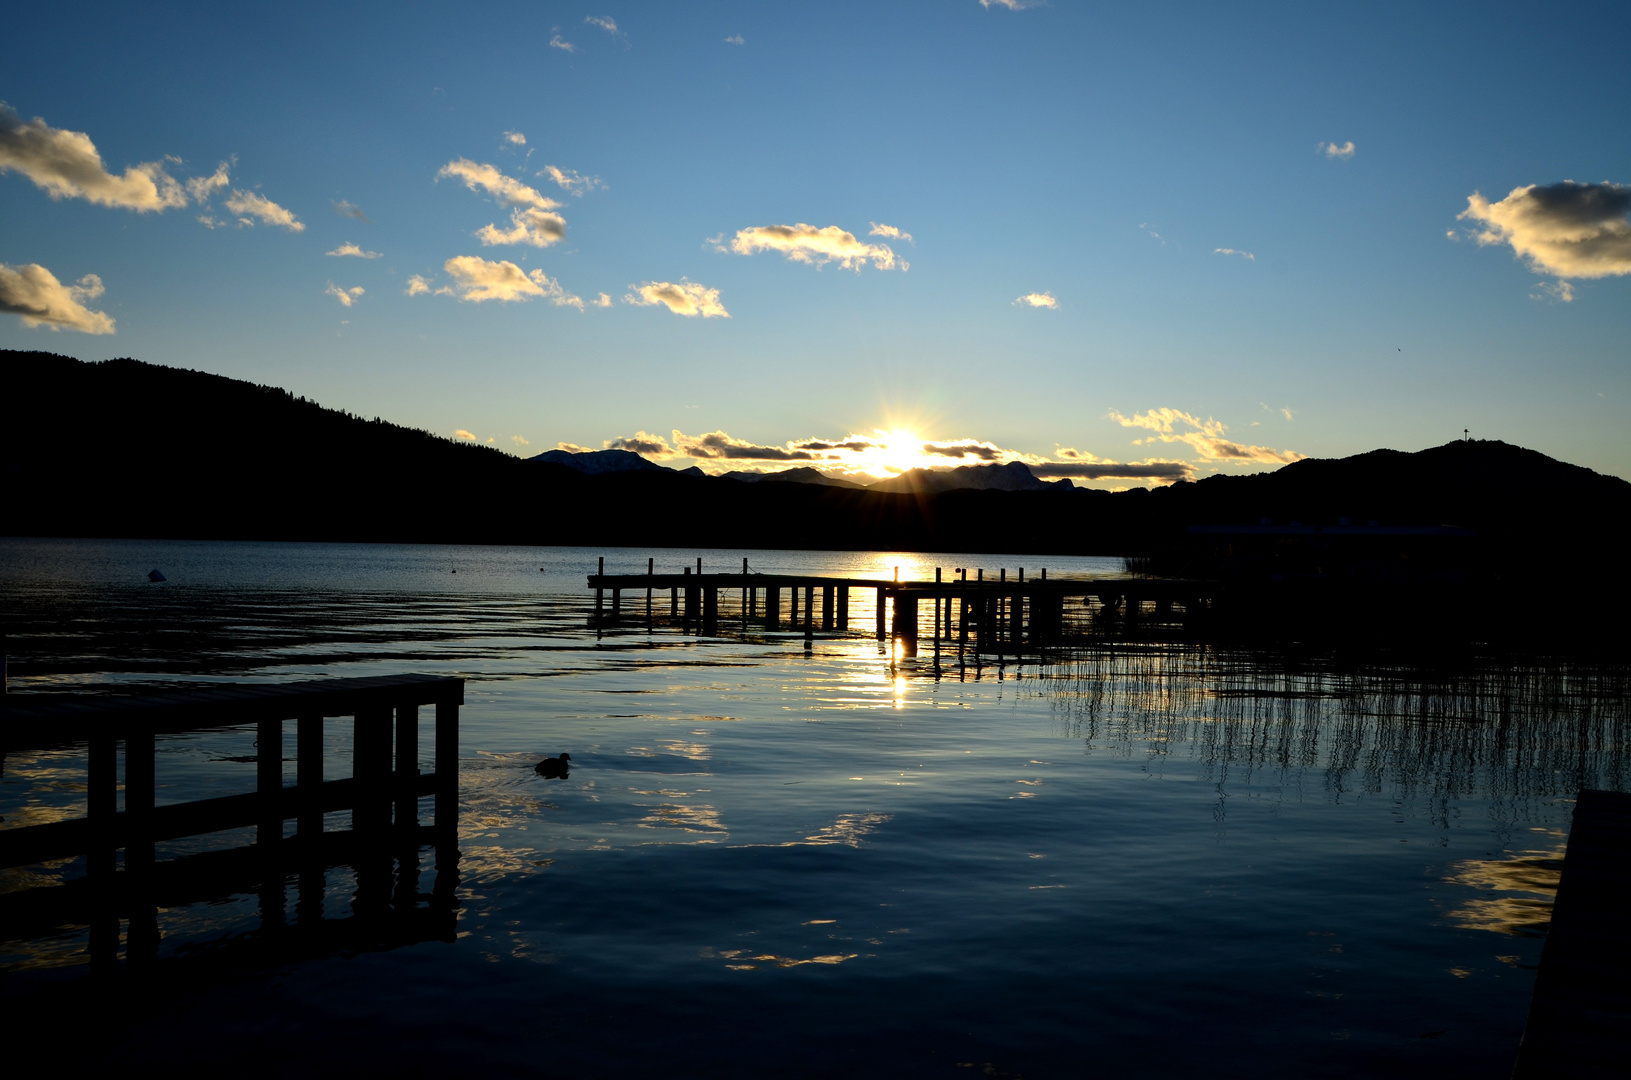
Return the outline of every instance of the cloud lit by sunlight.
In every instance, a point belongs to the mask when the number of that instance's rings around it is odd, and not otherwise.
[[[1032,292],[1019,297],[1012,302],[1014,306],[1028,306],[1032,308],[1057,309],[1059,305],[1057,300],[1051,292]]]
[[[0,173],[18,171],[54,199],[79,198],[95,204],[143,212],[158,211],[188,205],[187,191],[157,161],[128,166],[121,176],[109,173],[89,134],[53,128],[39,117],[25,123],[13,109],[0,102]]]
[[[738,254],[751,255],[761,251],[780,251],[788,260],[819,266],[835,261],[841,268],[859,270],[869,263],[882,270],[894,269],[897,264],[904,273],[910,265],[885,244],[869,244],[859,240],[854,234],[836,226],[820,228],[801,223],[793,225],[776,225],[746,228],[738,231],[729,243],[729,250]]]
[[[1562,182],[1549,185],[1530,185],[1513,189],[1505,198],[1492,203],[1477,192],[1468,198],[1468,206],[1457,218],[1475,223],[1474,241],[1483,246],[1508,245],[1533,272],[1563,278],[1599,278],[1631,274],[1631,184]],[[1573,291],[1554,287],[1553,298],[1565,301],[1573,299]]]
[[[255,192],[234,189],[225,202],[226,208],[238,217],[240,224],[253,225],[255,221],[284,228],[292,232],[303,232],[306,226],[289,210]]]
[[[1336,160],[1344,160],[1352,158],[1356,152],[1356,148],[1354,142],[1350,140],[1340,144],[1333,142],[1321,142],[1317,144],[1317,150],[1329,159]]]
[[[731,317],[719,299],[719,291],[683,278],[680,283],[651,281],[629,286],[634,291],[625,295],[624,302],[634,306],[665,306],[674,313],[688,317]]]
[[[470,190],[489,194],[501,205],[511,207],[511,227],[503,230],[495,224],[488,224],[474,234],[485,246],[527,244],[539,247],[548,247],[564,238],[566,230],[565,219],[555,211],[562,205],[524,183],[504,174],[494,166],[461,158],[450,162],[437,172],[437,180],[450,177],[462,180]]]
[[[115,333],[115,320],[107,314],[85,308],[85,302],[102,296],[106,290],[99,276],[87,273],[74,285],[64,285],[45,267],[33,263],[14,266],[0,263],[0,311],[19,315],[25,327],[46,326],[53,330],[69,329],[95,335]]]
[[[326,252],[326,255],[336,257],[356,257],[368,260],[380,258],[382,253],[362,249],[357,244],[346,241],[333,250]]]
[[[1153,433],[1146,438],[1135,441],[1134,446],[1153,441],[1188,444],[1204,459],[1211,461],[1254,462],[1284,464],[1304,459],[1307,455],[1294,451],[1242,444],[1225,438],[1226,425],[1211,418],[1203,420],[1191,414],[1168,408],[1161,408],[1128,417],[1112,409],[1108,417],[1125,427],[1142,428]],[[1186,427],[1193,430],[1183,431],[1178,427]]]
[[[326,295],[334,296],[343,306],[349,308],[365,293],[365,289],[360,286],[347,289],[330,282],[324,291]]]
[[[540,268],[527,272],[508,260],[488,260],[475,256],[457,256],[445,261],[443,269],[453,281],[450,285],[433,288],[430,280],[418,274],[408,278],[406,293],[411,296],[429,294],[457,296],[458,300],[477,303],[494,300],[506,302],[543,298],[558,306],[574,307],[581,312],[585,307],[583,299],[566,291],[557,280],[549,278]]]

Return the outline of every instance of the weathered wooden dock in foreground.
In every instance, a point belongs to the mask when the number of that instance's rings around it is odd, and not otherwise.
[[[25,695],[0,698],[0,740],[6,750],[84,742],[87,748],[87,813],[81,818],[0,830],[0,869],[86,855],[87,873],[82,884],[52,885],[0,897],[7,921],[49,918],[90,923],[92,964],[104,968],[117,963],[121,915],[128,919],[127,962],[151,957],[158,943],[157,909],[195,890],[201,867],[225,873],[233,881],[255,880],[260,888],[263,926],[283,922],[285,871],[299,868],[301,906],[322,911],[323,871],[339,857],[357,868],[359,906],[390,904],[392,852],[416,863],[421,843],[438,845],[438,870],[456,866],[458,714],[464,695],[463,679],[418,674],[256,686],[211,686],[159,694],[30,703]],[[253,725],[257,735],[257,788],[252,792],[166,805],[156,804],[156,736]],[[245,827],[257,829],[254,847],[155,862],[155,843]],[[354,716],[353,776],[323,779],[324,719]],[[434,772],[422,775],[419,768],[419,707],[434,707]],[[296,784],[283,786],[283,724],[296,722]],[[352,829],[324,833],[325,813],[350,810]],[[420,825],[418,801],[434,795],[434,825]],[[118,756],[124,746],[123,801],[120,808]],[[297,822],[296,836],[285,840],[285,821]]]
[[[1217,583],[1158,579],[1048,579],[1046,569],[1028,578],[1022,567],[1012,579],[1003,568],[995,579],[960,567],[948,575],[937,569],[934,581],[910,581],[816,575],[782,575],[751,572],[744,558],[741,573],[703,573],[700,558],[694,574],[689,566],[678,573],[657,573],[652,559],[645,574],[605,574],[603,558],[598,573],[587,576],[595,595],[596,625],[663,621],[708,635],[718,635],[722,623],[803,630],[807,639],[820,632],[849,632],[851,593],[872,593],[875,637],[899,641],[903,655],[916,655],[922,638],[929,637],[937,657],[944,642],[960,651],[1001,655],[1039,650],[1056,644],[1064,634],[1066,601],[1073,598],[1094,600],[1097,611],[1133,623],[1146,614],[1158,618],[1191,616],[1209,608]],[[721,614],[721,599],[739,595],[734,617]],[[624,610],[625,593],[635,600],[631,610]],[[782,593],[788,597],[785,625],[782,613]],[[667,613],[660,612],[665,591]]]
[[[1550,927],[1536,978],[1531,1004],[1514,1074],[1518,1078],[1605,1078],[1631,1075],[1631,794],[1583,789],[1578,795]]]

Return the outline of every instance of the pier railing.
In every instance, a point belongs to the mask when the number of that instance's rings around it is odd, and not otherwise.
[[[87,754],[87,796],[85,817],[0,830],[0,869],[86,855],[86,883],[75,894],[89,893],[92,963],[116,960],[121,912],[130,919],[126,955],[151,954],[157,940],[158,887],[186,876],[184,868],[155,866],[155,843],[251,826],[257,831],[254,848],[212,853],[204,861],[219,869],[251,864],[262,891],[263,923],[283,921],[283,872],[293,864],[302,868],[302,898],[313,887],[321,897],[323,868],[338,856],[362,868],[377,852],[416,852],[421,842],[438,845],[438,866],[456,864],[458,804],[458,715],[464,692],[463,679],[420,674],[253,686],[213,686],[152,695],[30,703],[26,697],[0,697],[0,740],[6,750],[84,742]],[[155,741],[161,735],[253,726],[257,734],[257,785],[252,792],[166,805],[156,805]],[[324,779],[324,718],[354,716],[353,776]],[[419,709],[434,707],[434,771],[423,775],[419,768]],[[296,784],[284,787],[282,748],[285,722],[296,724]],[[324,833],[324,814],[350,810],[352,829]],[[418,800],[433,795],[433,825],[420,824]],[[38,899],[13,894],[3,902],[22,909],[40,908]],[[124,753],[123,809],[119,805],[118,755]],[[285,842],[285,822],[296,820],[296,835]]]

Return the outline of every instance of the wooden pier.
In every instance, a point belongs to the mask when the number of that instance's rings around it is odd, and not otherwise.
[[[1631,794],[1583,789],[1578,795],[1550,927],[1541,960],[1514,1074],[1518,1079],[1625,1077],[1631,1060],[1631,855]]]
[[[90,924],[92,967],[117,966],[121,915],[128,920],[126,963],[151,958],[158,942],[157,909],[196,882],[200,866],[259,882],[263,926],[283,923],[285,872],[300,871],[300,904],[321,912],[324,870],[338,858],[358,868],[358,911],[391,903],[392,853],[417,867],[417,849],[426,842],[438,847],[438,870],[450,871],[436,891],[449,895],[457,861],[458,775],[458,714],[464,695],[464,680],[419,674],[254,686],[213,686],[152,695],[29,702],[27,696],[0,697],[0,736],[5,750],[84,743],[87,749],[87,814],[82,818],[0,830],[0,869],[86,855],[88,872],[82,883],[47,886],[0,898],[8,922],[46,917]],[[155,740],[160,735],[252,726],[257,732],[256,791],[176,804],[156,805]],[[245,827],[257,829],[253,847],[155,862],[155,843]],[[323,720],[354,716],[353,776],[326,780],[323,775]],[[434,707],[434,772],[419,772],[419,707]],[[296,722],[296,784],[283,786],[283,724]],[[350,810],[352,829],[324,833],[324,813]],[[433,825],[420,825],[418,801],[434,796]],[[124,750],[123,809],[119,805],[118,755]],[[296,835],[285,841],[285,821],[296,821]]]
[[[989,579],[982,570],[937,570],[933,581],[758,573],[750,570],[744,558],[741,572],[703,573],[701,559],[677,573],[658,573],[651,559],[645,574],[605,574],[603,558],[598,572],[587,577],[594,594],[596,626],[668,624],[713,637],[733,624],[802,631],[807,641],[819,633],[849,633],[852,592],[872,596],[875,637],[897,641],[902,655],[916,656],[923,638],[930,638],[936,658],[944,647],[962,653],[1013,655],[1038,651],[1059,643],[1066,631],[1066,605],[1072,598],[1085,602],[1097,617],[1133,627],[1143,618],[1189,618],[1210,608],[1218,583],[1134,578],[1092,579],[1048,579],[1046,568],[1028,578],[1023,567],[1010,579],[1005,568]],[[737,599],[734,615],[721,615],[722,597]]]

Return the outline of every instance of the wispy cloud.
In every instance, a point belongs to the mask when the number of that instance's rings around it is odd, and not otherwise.
[[[350,242],[344,242],[336,248],[325,253],[329,257],[356,257],[370,260],[382,257],[382,253],[362,249],[357,244]]]
[[[1252,252],[1231,248],[1221,247],[1214,249],[1214,253],[1230,256],[1238,256],[1248,261],[1255,262],[1255,256]]]
[[[1028,466],[1037,476],[1054,478],[1065,477],[1090,480],[1113,479],[1144,479],[1165,483],[1193,479],[1195,469],[1189,462],[1167,459],[1153,458],[1140,462],[1121,462],[1103,458],[1071,447],[1058,447],[1054,456],[1061,460],[1033,463]]]
[[[974,461],[990,463],[1000,461],[1009,453],[996,445],[985,440],[966,439],[922,443],[921,450],[923,454],[933,457],[941,457],[965,461]]]
[[[723,41],[730,44],[741,46],[746,44],[745,38],[742,34],[738,33],[737,34],[724,38]]]
[[[1045,6],[1046,0],[979,0],[982,7],[988,9],[997,7],[1013,11],[1021,11],[1041,6]]]
[[[1554,275],[1559,278],[1598,278],[1631,274],[1631,186],[1606,182],[1594,184],[1566,181],[1549,185],[1532,185],[1515,188],[1503,199],[1492,203],[1475,191],[1458,219],[1475,223],[1473,237],[1480,245],[1507,245],[1536,273]]]
[[[622,36],[622,32],[615,21],[611,16],[601,16],[591,15],[584,18],[585,24],[596,26],[615,36]]]
[[[1333,142],[1321,142],[1317,144],[1317,150],[1329,159],[1338,160],[1344,160],[1352,158],[1356,152],[1356,148],[1354,142],[1350,140],[1340,144]]]
[[[1553,282],[1543,282],[1536,285],[1535,291],[1530,294],[1531,299],[1539,300],[1551,303],[1572,303],[1575,298],[1575,290],[1569,281],[1561,279]]]
[[[573,170],[564,170],[552,165],[546,165],[537,175],[547,177],[561,188],[570,194],[580,197],[586,192],[598,189],[606,189],[608,185],[597,176],[586,176]]]
[[[362,286],[353,287],[348,289],[329,282],[325,290],[325,294],[335,297],[344,307],[349,308],[366,292]]]
[[[235,189],[225,201],[226,208],[236,216],[242,225],[251,226],[258,222],[284,228],[292,232],[303,232],[306,226],[292,212],[269,199],[255,192]]]
[[[1204,459],[1216,461],[1273,463],[1282,464],[1304,459],[1307,455],[1294,451],[1242,444],[1224,438],[1227,426],[1211,418],[1203,420],[1192,414],[1168,408],[1160,408],[1128,417],[1112,409],[1108,417],[1123,426],[1149,430],[1151,435],[1134,443],[1138,445],[1154,442],[1187,444]]]
[[[572,54],[578,50],[576,46],[562,38],[559,32],[554,32],[548,43],[550,47],[562,50]]]
[[[190,197],[196,202],[202,204],[207,203],[217,192],[230,186],[229,169],[232,162],[221,162],[214,173],[208,176],[189,178],[184,185]]]
[[[596,299],[588,301],[589,305],[601,308],[610,308],[613,304],[612,298],[607,293],[601,292]]]
[[[86,133],[54,128],[38,117],[24,123],[11,107],[0,102],[0,172],[18,171],[54,199],[80,198],[94,204],[145,212],[159,211],[186,206],[189,198],[183,185],[168,174],[161,162],[155,161],[128,166],[122,175],[110,174],[90,137]]]
[[[910,265],[903,259],[899,259],[888,245],[864,243],[853,234],[837,226],[820,228],[801,223],[793,225],[773,225],[739,230],[729,243],[729,250],[742,255],[751,255],[761,251],[781,251],[789,260],[820,266],[834,261],[845,269],[859,270],[869,262],[882,271],[892,269],[898,264],[903,273]]]
[[[624,302],[636,306],[648,306],[663,305],[676,314],[688,317],[730,317],[719,297],[719,290],[682,278],[680,283],[651,281],[629,286],[634,291],[625,295]]]
[[[502,205],[511,206],[511,228],[503,230],[495,224],[489,224],[473,234],[486,246],[523,243],[546,248],[565,236],[566,224],[564,218],[554,212],[561,204],[522,182],[506,175],[494,166],[461,158],[451,162],[438,171],[437,178],[452,177],[463,181],[470,190],[486,192]]]
[[[875,223],[870,223],[869,235],[897,239],[916,244],[912,235],[894,226]]]
[[[1017,298],[1011,303],[1015,306],[1026,306],[1034,308],[1057,309],[1059,305],[1057,300],[1050,291],[1028,293]]]
[[[518,131],[510,130],[504,131],[502,137],[505,142],[512,145],[523,146],[527,144],[527,140],[524,134]]]
[[[336,213],[367,223],[368,219],[358,206],[346,200],[339,200],[332,203]]]
[[[524,437],[520,435],[511,435],[510,440],[515,444],[522,447],[530,445],[530,442]]]
[[[0,311],[19,315],[25,327],[46,326],[53,330],[69,329],[95,335],[115,333],[115,320],[102,312],[89,310],[84,303],[104,295],[105,289],[101,280],[96,274],[86,274],[75,284],[65,285],[43,266],[31,263],[14,266],[0,263]]]
[[[409,296],[429,294],[452,295],[461,301],[477,303],[492,301],[505,302],[546,299],[556,306],[572,307],[584,311],[583,299],[566,291],[557,280],[552,279],[539,268],[527,273],[514,263],[504,260],[493,261],[474,256],[457,256],[445,261],[443,269],[451,280],[450,285],[433,288],[433,282],[420,275],[410,276],[406,291]]]
[[[1138,228],[1148,236],[1156,241],[1163,246],[1166,246],[1170,241],[1165,237],[1154,229],[1150,227],[1148,223],[1140,223]]]

